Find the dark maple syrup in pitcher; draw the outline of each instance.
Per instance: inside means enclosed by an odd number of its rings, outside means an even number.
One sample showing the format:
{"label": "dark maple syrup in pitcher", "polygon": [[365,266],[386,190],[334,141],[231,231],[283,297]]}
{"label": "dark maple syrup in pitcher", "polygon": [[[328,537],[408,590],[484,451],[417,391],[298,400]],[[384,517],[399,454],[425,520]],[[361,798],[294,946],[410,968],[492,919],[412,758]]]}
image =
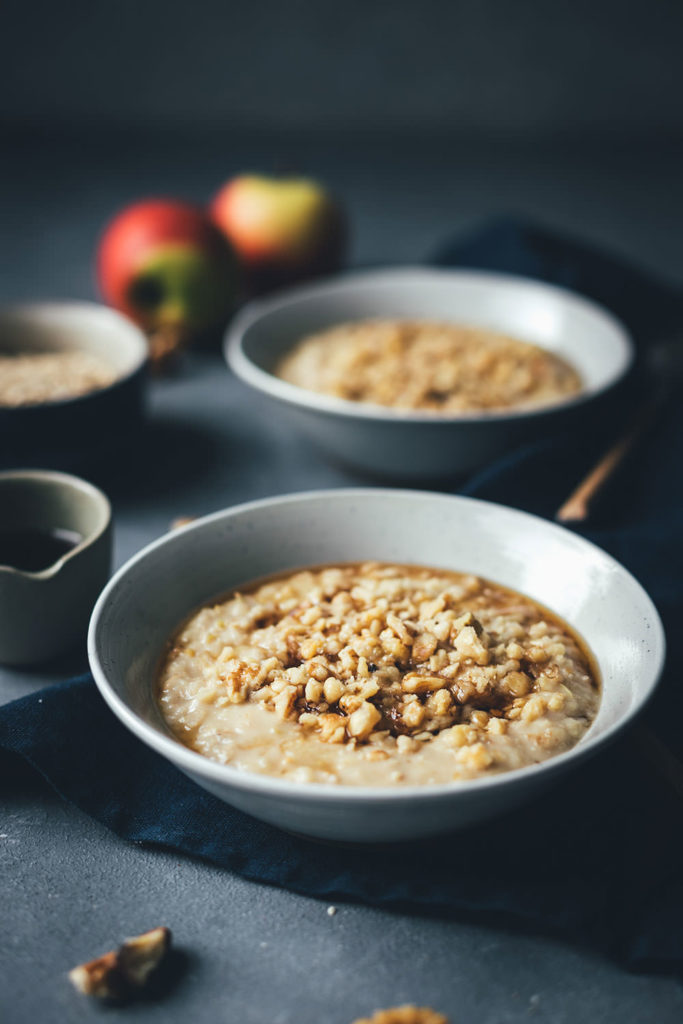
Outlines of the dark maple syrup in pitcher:
{"label": "dark maple syrup in pitcher", "polygon": [[22,571],[37,572],[47,569],[79,544],[83,538],[76,531],[59,528],[44,530],[33,528],[0,528],[0,566],[8,566]]}

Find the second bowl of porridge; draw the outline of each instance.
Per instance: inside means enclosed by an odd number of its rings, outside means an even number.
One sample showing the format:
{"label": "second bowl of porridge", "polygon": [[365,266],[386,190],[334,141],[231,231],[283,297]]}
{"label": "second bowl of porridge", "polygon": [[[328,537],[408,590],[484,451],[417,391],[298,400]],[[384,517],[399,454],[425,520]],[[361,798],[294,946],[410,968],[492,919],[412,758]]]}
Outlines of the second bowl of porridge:
{"label": "second bowl of porridge", "polygon": [[529,797],[616,734],[647,700],[661,671],[664,643],[657,612],[636,581],[604,552],[553,524],[489,503],[437,494],[370,490],[315,493],[253,503],[213,515],[151,545],[118,573],[102,594],[91,621],[89,651],[94,676],[107,702],[129,728],[211,792],[257,817],[304,834],[348,840],[396,839],[438,833],[488,817]]}
{"label": "second bowl of porridge", "polygon": [[226,341],[226,355],[231,368],[245,383],[278,404],[289,420],[334,458],[377,476],[410,479],[427,479],[470,472],[518,444],[587,422],[627,373],[633,357],[632,343],[622,324],[599,306],[567,291],[527,279],[489,273],[453,270],[403,268],[360,272],[291,291],[247,306],[232,323]]}

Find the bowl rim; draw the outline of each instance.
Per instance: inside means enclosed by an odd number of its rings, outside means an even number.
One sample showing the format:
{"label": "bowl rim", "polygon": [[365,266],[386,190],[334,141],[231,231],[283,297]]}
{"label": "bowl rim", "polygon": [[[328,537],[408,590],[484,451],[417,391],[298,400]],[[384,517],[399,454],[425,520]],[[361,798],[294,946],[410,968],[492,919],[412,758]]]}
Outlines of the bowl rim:
{"label": "bowl rim", "polygon": [[96,504],[102,518],[100,525],[94,530],[85,535],[80,542],[43,570],[33,571],[24,570],[8,564],[0,563],[0,573],[16,575],[36,580],[47,580],[57,575],[64,565],[80,555],[95,544],[110,528],[112,519],[112,510],[110,501],[103,491],[88,481],[75,475],[54,470],[21,468],[0,471],[0,489],[4,483],[27,481],[48,482],[70,487],[81,492]]}
{"label": "bowl rim", "polygon": [[[86,403],[115,389],[130,380],[143,370],[149,362],[149,347],[144,332],[136,323],[118,311],[102,303],[88,300],[72,300],[47,299],[34,301],[3,303],[0,307],[0,327],[5,317],[16,315],[31,318],[36,314],[45,319],[72,315],[79,316],[84,313],[110,322],[118,328],[123,327],[138,350],[129,368],[120,373],[108,384],[78,395],[51,400],[27,403],[17,406],[0,406],[0,416],[15,415],[25,415],[31,412],[77,406],[82,403]],[[72,351],[67,347],[63,351]]]}
{"label": "bowl rim", "polygon": [[[666,640],[662,622],[654,603],[638,580],[619,562],[597,545],[557,524],[518,509],[472,497],[417,490],[380,488],[336,488],[300,492],[242,503],[210,514],[145,546],[116,572],[102,591],[93,609],[88,631],[87,646],[89,663],[96,684],[105,701],[123,724],[150,747],[186,772],[225,786],[271,798],[294,798],[309,802],[328,800],[338,803],[394,803],[413,799],[440,800],[446,797],[465,796],[491,789],[522,784],[597,752],[614,739],[642,711],[653,695],[663,671],[666,654]],[[247,771],[217,762],[185,746],[178,740],[156,729],[132,709],[111,685],[99,656],[99,632],[111,595],[132,569],[160,548],[180,543],[184,537],[205,529],[215,522],[266,507],[277,507],[304,501],[325,501],[336,498],[359,499],[378,496],[445,500],[477,507],[494,507],[522,521],[530,521],[578,548],[589,551],[603,562],[606,568],[624,574],[630,579],[649,614],[653,652],[653,665],[645,693],[601,734],[591,736],[591,727],[574,747],[545,761],[489,776],[437,784],[402,786],[357,786],[331,783],[299,782]]]}
{"label": "bowl rim", "polygon": [[[635,362],[635,347],[631,333],[613,313],[596,302],[568,289],[533,278],[491,271],[409,265],[364,270],[356,270],[323,279],[311,284],[281,290],[265,299],[251,300],[228,325],[223,342],[224,358],[234,374],[246,384],[286,404],[343,418],[367,420],[386,423],[437,424],[477,424],[504,423],[546,416],[579,407],[610,391],[625,377]],[[498,285],[530,289],[549,294],[564,303],[568,303],[603,321],[613,332],[621,348],[620,358],[601,385],[547,404],[480,413],[476,411],[447,414],[434,411],[398,409],[367,402],[356,402],[319,393],[285,381],[258,366],[247,354],[244,347],[244,338],[247,331],[264,316],[301,301],[336,293],[353,284],[379,282],[418,275],[430,279],[456,278],[461,281],[492,286]]]}

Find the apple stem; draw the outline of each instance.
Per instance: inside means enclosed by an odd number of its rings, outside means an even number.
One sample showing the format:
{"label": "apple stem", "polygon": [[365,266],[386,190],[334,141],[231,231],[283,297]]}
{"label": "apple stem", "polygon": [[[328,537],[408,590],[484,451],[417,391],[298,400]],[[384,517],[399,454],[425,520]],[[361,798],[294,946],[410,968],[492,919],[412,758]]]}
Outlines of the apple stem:
{"label": "apple stem", "polygon": [[154,370],[163,370],[170,360],[174,357],[187,341],[187,330],[179,325],[164,325],[148,333],[148,339],[151,365]]}

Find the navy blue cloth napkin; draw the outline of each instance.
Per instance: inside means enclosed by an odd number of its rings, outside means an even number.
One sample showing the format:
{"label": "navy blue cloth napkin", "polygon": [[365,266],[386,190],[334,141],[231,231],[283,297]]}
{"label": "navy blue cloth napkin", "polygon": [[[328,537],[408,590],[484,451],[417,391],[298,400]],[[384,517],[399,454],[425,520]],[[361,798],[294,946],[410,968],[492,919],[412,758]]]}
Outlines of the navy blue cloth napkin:
{"label": "navy blue cloth napkin", "polygon": [[[0,748],[10,760],[19,756],[44,776],[61,795],[124,838],[201,857],[253,880],[329,900],[351,900],[407,910],[506,924],[585,941],[640,969],[654,967],[678,972],[683,964],[683,800],[650,764],[633,736],[624,739],[527,807],[472,830],[425,842],[363,847],[323,845],[285,834],[217,801],[141,744],[114,719],[87,676],[14,702],[0,711]],[[670,408],[630,466],[601,520],[584,533],[624,562],[651,592],[666,623],[670,645],[670,666],[683,664],[680,621],[683,610],[683,416],[679,402]],[[683,296],[609,257],[526,226],[506,221],[441,250],[435,262],[516,272],[567,285],[604,303],[628,323],[641,347],[683,326]],[[579,480],[606,436],[546,438],[509,456],[472,478],[461,491],[552,516],[573,481]],[[683,692],[676,669],[668,673],[644,720],[682,758]]]}

